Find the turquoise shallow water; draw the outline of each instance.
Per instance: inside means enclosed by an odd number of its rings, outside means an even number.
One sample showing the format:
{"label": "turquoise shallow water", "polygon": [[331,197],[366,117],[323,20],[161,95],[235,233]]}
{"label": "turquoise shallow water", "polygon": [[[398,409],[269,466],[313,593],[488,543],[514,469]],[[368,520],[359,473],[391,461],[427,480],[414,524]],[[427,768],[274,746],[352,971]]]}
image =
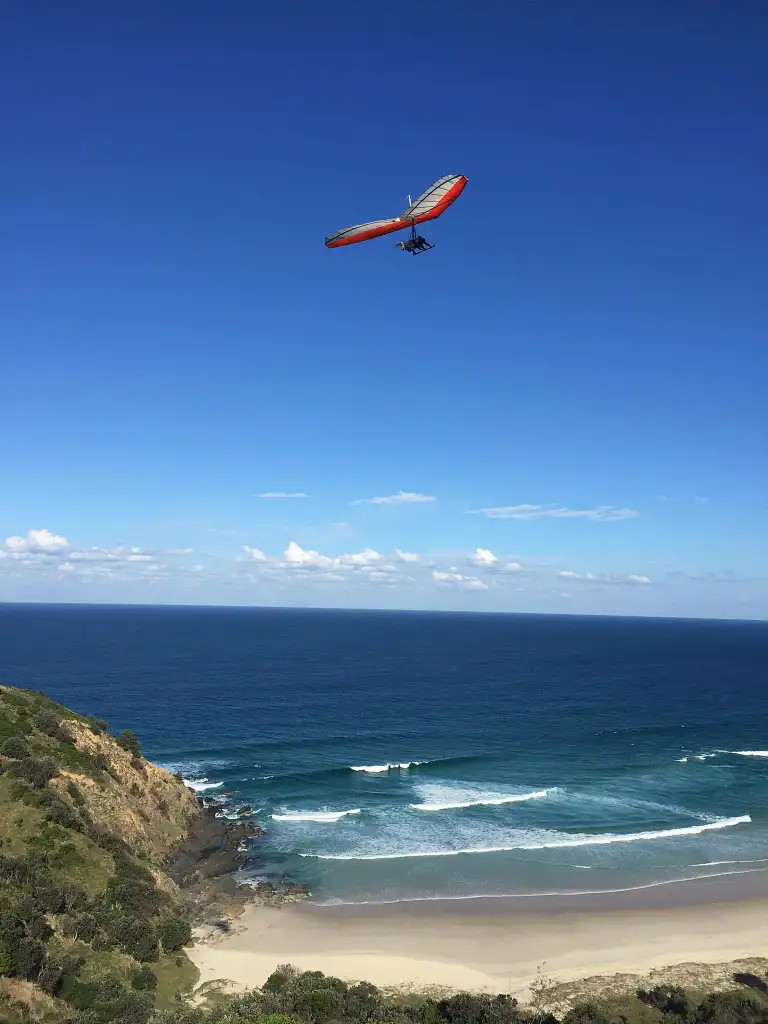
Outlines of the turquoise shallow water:
{"label": "turquoise shallow water", "polygon": [[141,737],[147,757],[179,770],[227,816],[249,804],[267,836],[251,850],[248,878],[287,873],[308,883],[316,900],[360,902],[436,897],[613,890],[709,874],[768,870],[768,623],[267,610],[0,606],[0,675],[11,684],[45,689],[50,696],[78,710],[101,714],[115,729],[130,727]]}

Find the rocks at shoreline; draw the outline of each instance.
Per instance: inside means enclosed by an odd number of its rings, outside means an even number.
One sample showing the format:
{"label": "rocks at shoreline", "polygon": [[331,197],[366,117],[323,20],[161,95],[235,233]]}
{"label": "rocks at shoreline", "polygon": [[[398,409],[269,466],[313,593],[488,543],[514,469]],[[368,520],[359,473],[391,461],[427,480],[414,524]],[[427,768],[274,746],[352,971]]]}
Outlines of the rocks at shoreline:
{"label": "rocks at shoreline", "polygon": [[186,838],[175,846],[166,869],[168,874],[183,888],[205,879],[233,873],[243,866],[246,859],[240,845],[248,838],[263,835],[263,829],[251,822],[234,824],[216,819],[215,807],[203,806],[200,801],[200,815],[190,823]]}
{"label": "rocks at shoreline", "polygon": [[[245,865],[247,858],[243,845],[247,839],[263,835],[265,831],[253,822],[222,821],[216,817],[217,805],[204,798],[197,797],[201,814],[190,823],[187,835],[174,849],[165,870],[181,889],[196,923],[209,923],[217,918],[230,919],[240,916],[246,904],[255,902],[275,907],[285,902],[296,902],[308,896],[308,890],[298,883],[287,881],[283,884],[260,882],[255,885],[238,883],[233,875]],[[243,806],[237,814],[252,813],[251,808]]]}

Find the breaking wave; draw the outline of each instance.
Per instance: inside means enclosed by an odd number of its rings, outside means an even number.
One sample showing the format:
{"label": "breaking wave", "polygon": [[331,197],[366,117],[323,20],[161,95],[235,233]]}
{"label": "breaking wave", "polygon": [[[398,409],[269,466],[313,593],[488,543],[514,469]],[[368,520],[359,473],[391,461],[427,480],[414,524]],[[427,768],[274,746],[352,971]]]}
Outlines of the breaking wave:
{"label": "breaking wave", "polygon": [[418,850],[395,853],[369,854],[344,853],[338,854],[301,854],[301,856],[325,860],[389,860],[405,858],[454,856],[464,854],[482,854],[523,850],[553,849],[655,840],[695,835],[714,830],[724,829],[751,822],[751,815],[742,815],[686,827],[623,834],[617,833],[608,833],[593,835],[550,832],[514,832],[510,835],[520,837],[510,841],[507,845],[444,850]]}
{"label": "breaking wave", "polygon": [[309,821],[312,822],[335,822],[349,815],[357,815],[361,813],[360,809],[352,809],[341,811],[305,811],[287,812],[280,814],[272,814],[271,818],[276,821],[299,822]]}
{"label": "breaking wave", "polygon": [[184,784],[196,792],[202,792],[213,789],[219,788],[223,786],[223,782],[210,782],[207,778],[203,777],[202,779],[190,779],[184,778]]}
{"label": "breaking wave", "polygon": [[768,758],[768,751],[747,751],[743,750],[741,751],[733,751],[732,753],[739,756],[750,757],[763,757]]}
{"label": "breaking wave", "polygon": [[475,806],[497,806],[507,804],[525,802],[531,800],[544,798],[554,790],[544,789],[525,793],[504,795],[497,793],[482,793],[472,794],[468,792],[464,794],[464,799],[455,799],[462,794],[454,793],[454,799],[438,800],[431,802],[427,801],[410,805],[412,809],[427,812],[467,808]]}
{"label": "breaking wave", "polygon": [[388,763],[383,765],[349,766],[351,771],[371,773],[382,773],[398,769],[407,770],[408,768],[426,764],[431,762],[425,761],[412,761],[410,762]]}

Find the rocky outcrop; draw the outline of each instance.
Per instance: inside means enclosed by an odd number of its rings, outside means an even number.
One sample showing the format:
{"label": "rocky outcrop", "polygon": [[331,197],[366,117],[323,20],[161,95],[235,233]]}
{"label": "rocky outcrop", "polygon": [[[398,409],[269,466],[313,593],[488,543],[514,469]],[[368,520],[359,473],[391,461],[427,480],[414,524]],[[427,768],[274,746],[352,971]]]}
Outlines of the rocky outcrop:
{"label": "rocky outcrop", "polygon": [[263,830],[253,823],[239,823],[224,822],[216,818],[214,807],[199,807],[197,816],[189,822],[185,837],[174,846],[166,865],[166,871],[180,886],[187,887],[206,879],[233,873],[243,866],[247,858],[241,846],[248,838],[263,835]]}

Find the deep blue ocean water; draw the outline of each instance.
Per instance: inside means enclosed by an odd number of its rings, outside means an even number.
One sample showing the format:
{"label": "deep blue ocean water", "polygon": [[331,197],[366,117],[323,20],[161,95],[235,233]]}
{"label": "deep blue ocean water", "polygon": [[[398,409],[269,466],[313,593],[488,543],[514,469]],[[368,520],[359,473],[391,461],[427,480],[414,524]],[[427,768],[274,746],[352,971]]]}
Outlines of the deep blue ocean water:
{"label": "deep blue ocean water", "polygon": [[619,889],[702,875],[768,869],[768,623],[564,617],[239,609],[0,605],[0,681],[44,691],[77,711],[104,716],[114,731],[128,727],[138,734],[147,757],[181,772],[200,792],[220,800],[220,814],[250,804],[267,835],[253,847],[247,877],[292,876],[308,883],[316,900],[374,901],[432,897]]}

